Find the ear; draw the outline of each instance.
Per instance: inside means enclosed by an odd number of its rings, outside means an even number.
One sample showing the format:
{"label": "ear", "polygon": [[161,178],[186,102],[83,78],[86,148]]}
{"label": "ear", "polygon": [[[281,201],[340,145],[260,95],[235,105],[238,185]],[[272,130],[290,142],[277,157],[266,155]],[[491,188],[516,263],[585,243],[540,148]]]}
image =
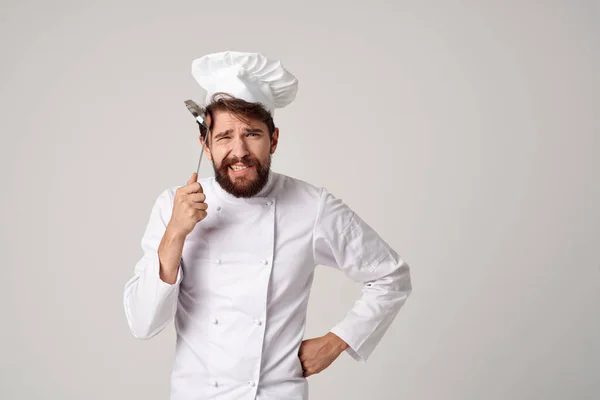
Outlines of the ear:
{"label": "ear", "polygon": [[[208,139],[211,134],[212,118],[211,114],[207,112],[205,116],[206,125],[208,128],[208,133],[207,131],[206,136]],[[211,151],[209,147],[209,144],[211,144],[211,141],[209,140],[204,148],[204,153],[207,158],[212,161],[212,155]],[[201,142],[202,144],[202,139]]]}
{"label": "ear", "polygon": [[277,147],[279,138],[279,129],[277,128],[274,129],[273,135],[271,139],[271,145],[270,152],[272,155],[275,151]]}
{"label": "ear", "polygon": [[[212,161],[212,155],[209,147],[207,144],[204,148],[204,156],[208,158],[208,159]],[[200,138],[200,144],[201,146],[204,142],[204,140],[201,136]]]}

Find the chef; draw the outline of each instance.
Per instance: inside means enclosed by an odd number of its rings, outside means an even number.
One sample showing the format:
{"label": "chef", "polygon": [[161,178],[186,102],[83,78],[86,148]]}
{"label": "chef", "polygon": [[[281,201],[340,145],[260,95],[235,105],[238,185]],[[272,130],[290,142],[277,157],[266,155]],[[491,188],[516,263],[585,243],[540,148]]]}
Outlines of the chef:
{"label": "chef", "polygon": [[[220,400],[308,400],[307,377],[325,370],[343,351],[362,363],[369,358],[412,291],[409,266],[380,236],[347,205],[325,189],[271,170],[271,157],[277,148],[280,132],[273,122],[274,110],[287,106],[296,96],[298,80],[278,62],[259,54],[228,51],[204,56],[192,62],[192,75],[206,92],[206,121],[209,129],[201,129],[200,143],[205,142],[205,155],[212,163],[215,176],[198,180],[195,172],[185,184],[165,189],[156,199],[141,243],[143,254],[124,290],[124,309],[130,329],[135,338],[150,339],[173,321],[177,332],[176,350],[171,377],[171,400],[209,399]],[[362,295],[344,317],[323,336],[304,340],[307,305],[316,265],[335,267],[352,280],[362,283]]]}

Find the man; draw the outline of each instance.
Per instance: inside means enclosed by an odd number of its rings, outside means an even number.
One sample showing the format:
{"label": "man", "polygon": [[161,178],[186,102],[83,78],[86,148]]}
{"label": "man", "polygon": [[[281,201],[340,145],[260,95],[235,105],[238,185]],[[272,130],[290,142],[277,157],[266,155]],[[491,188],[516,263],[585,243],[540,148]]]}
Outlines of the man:
{"label": "man", "polygon": [[[198,180],[195,172],[184,186],[171,188],[161,193],[154,206],[142,241],[143,255],[125,289],[124,306],[130,328],[135,338],[152,338],[174,319],[177,335],[176,353],[171,380],[171,400],[214,399],[304,400],[308,398],[307,377],[325,369],[344,351],[360,362],[366,361],[390,325],[412,290],[408,266],[385,241],[345,204],[323,189],[270,170],[271,157],[277,147],[280,133],[272,119],[274,110],[290,103],[296,95],[297,80],[277,62],[255,53],[224,52],[205,56],[193,62],[193,75],[207,92],[206,119],[209,130],[201,129],[201,141],[206,141],[205,155],[212,163],[216,177]],[[332,266],[363,285],[363,294],[343,320],[323,336],[303,341],[307,303],[316,264]]]}

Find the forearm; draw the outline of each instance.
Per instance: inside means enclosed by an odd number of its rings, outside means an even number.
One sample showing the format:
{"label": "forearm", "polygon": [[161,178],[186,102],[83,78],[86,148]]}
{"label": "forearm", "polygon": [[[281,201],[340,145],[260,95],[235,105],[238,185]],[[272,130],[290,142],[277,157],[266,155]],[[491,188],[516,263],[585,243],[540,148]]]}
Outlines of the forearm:
{"label": "forearm", "polygon": [[182,278],[182,271],[178,270],[174,284],[170,284],[160,279],[160,261],[157,253],[147,253],[136,265],[135,274],[126,285],[124,293],[124,305],[127,318],[130,328],[135,337],[142,339],[148,339],[160,332],[175,315],[179,290],[179,282]]}
{"label": "forearm", "polygon": [[[331,330],[350,345],[349,352],[357,360],[365,361],[379,342],[404,304],[412,289],[409,266],[401,260],[397,265],[397,269],[390,274],[365,283],[363,287],[363,294],[343,320]],[[390,257],[387,262],[395,264]],[[379,267],[385,268],[383,264]]]}
{"label": "forearm", "polygon": [[136,264],[134,270],[134,276],[126,283],[124,291],[124,304],[127,320],[130,328],[135,337],[147,339],[157,334],[173,319],[177,308],[180,284],[183,279],[183,269],[180,267],[185,239],[190,230],[191,223],[186,224],[185,218],[179,218],[178,223],[172,224],[173,193],[165,189],[157,199],[151,213],[141,244],[144,253],[142,257]]}
{"label": "forearm", "polygon": [[176,282],[185,239],[185,235],[174,231],[168,226],[163,236],[158,249],[158,255],[160,263],[159,275],[161,280],[164,282],[172,285]]}
{"label": "forearm", "polygon": [[[149,236],[144,239],[145,254],[135,267],[135,275],[127,284],[125,290],[125,310],[131,330],[136,337],[147,339],[159,333],[173,317],[176,311],[179,283],[182,278],[182,273],[180,265],[185,236],[177,234],[171,229],[167,228],[162,236]],[[158,246],[150,244],[153,239]]]}

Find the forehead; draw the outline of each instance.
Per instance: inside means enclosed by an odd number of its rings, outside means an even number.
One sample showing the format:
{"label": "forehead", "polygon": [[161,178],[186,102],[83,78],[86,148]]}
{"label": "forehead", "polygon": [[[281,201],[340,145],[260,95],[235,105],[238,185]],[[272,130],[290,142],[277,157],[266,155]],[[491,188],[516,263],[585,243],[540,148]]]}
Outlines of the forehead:
{"label": "forehead", "polygon": [[214,112],[213,115],[214,121],[210,121],[213,125],[213,129],[243,127],[248,126],[256,128],[257,127],[266,127],[266,124],[256,119],[244,117],[243,119],[236,115],[228,111],[223,111],[219,110]]}

